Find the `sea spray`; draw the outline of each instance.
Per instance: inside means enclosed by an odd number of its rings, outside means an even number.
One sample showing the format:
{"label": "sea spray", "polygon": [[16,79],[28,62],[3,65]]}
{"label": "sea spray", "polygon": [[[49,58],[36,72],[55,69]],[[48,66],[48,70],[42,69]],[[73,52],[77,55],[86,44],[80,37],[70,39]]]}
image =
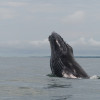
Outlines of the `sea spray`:
{"label": "sea spray", "polygon": [[89,78],[91,79],[100,79],[100,76],[94,75]]}

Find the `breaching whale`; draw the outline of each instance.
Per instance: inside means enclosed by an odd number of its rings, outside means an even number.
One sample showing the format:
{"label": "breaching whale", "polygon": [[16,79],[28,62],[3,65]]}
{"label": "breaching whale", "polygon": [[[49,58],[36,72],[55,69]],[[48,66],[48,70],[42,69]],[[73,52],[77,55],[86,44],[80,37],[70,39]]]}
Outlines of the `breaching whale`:
{"label": "breaching whale", "polygon": [[73,52],[73,48],[63,40],[63,39],[60,35],[55,32],[51,32],[53,33],[48,37],[50,43],[51,51],[50,66],[51,70],[53,75],[59,77],[74,78],[89,78],[88,74],[85,72],[83,68],[79,65],[75,59]]}

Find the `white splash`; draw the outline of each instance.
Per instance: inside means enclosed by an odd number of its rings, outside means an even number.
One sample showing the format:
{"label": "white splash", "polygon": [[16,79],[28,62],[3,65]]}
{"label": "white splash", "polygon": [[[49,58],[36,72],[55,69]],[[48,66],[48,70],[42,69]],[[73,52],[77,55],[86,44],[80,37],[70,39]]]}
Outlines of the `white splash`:
{"label": "white splash", "polygon": [[89,78],[91,79],[98,79],[99,77],[100,76],[94,75]]}

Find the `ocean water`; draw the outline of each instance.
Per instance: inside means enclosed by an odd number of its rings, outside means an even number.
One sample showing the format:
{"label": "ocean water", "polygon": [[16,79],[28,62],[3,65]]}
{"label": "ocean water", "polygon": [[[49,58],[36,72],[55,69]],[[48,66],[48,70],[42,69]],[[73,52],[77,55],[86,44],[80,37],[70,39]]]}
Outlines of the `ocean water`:
{"label": "ocean water", "polygon": [[[50,74],[51,72],[49,64],[50,57],[0,57],[0,100],[100,100],[100,79],[68,79],[64,78],[52,77],[47,76],[47,74]],[[79,63],[85,70],[90,76],[96,75],[100,76],[100,58],[76,58],[76,59]]]}

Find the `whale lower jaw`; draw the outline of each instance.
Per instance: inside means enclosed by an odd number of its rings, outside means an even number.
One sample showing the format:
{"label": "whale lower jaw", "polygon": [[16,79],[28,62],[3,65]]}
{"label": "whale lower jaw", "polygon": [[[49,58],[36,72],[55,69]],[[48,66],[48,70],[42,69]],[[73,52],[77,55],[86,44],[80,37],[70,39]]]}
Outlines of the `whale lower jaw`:
{"label": "whale lower jaw", "polygon": [[77,77],[72,74],[68,74],[63,71],[62,74],[64,78],[69,78],[76,79]]}

